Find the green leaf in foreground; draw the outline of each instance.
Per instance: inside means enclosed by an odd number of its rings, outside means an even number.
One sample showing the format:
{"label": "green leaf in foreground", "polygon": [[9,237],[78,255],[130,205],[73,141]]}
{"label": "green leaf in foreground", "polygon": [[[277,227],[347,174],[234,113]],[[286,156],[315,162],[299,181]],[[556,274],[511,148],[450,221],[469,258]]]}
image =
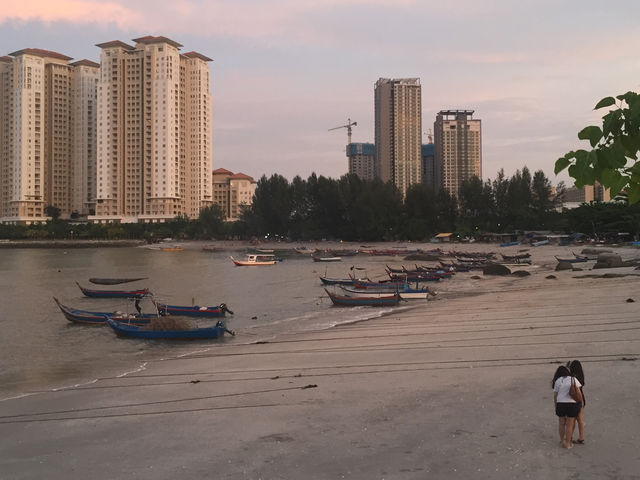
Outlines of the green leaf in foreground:
{"label": "green leaf in foreground", "polygon": [[615,98],[610,96],[604,98],[598,102],[594,108],[594,110],[614,105],[615,103]]}

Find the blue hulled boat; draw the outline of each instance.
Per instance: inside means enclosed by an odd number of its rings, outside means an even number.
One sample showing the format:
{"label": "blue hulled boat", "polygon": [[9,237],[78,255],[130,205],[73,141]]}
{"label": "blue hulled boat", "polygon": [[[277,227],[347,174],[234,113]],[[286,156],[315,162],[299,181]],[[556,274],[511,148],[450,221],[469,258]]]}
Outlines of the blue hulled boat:
{"label": "blue hulled boat", "polygon": [[148,327],[138,326],[115,321],[109,317],[107,322],[117,335],[121,337],[144,339],[188,340],[207,339],[216,339],[222,337],[226,333],[235,334],[227,329],[223,322],[217,322],[215,326],[211,327],[195,328],[187,330],[155,330]]}

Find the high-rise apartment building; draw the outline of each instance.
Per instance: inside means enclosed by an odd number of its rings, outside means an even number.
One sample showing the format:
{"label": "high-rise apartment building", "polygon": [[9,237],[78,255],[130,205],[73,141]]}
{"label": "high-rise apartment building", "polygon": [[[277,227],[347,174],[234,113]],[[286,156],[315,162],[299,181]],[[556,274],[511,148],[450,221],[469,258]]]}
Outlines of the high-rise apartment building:
{"label": "high-rise apartment building", "polygon": [[435,145],[435,161],[436,189],[445,188],[452,196],[457,196],[459,188],[463,181],[467,180],[474,176],[482,179],[482,155],[481,132],[481,120],[472,118],[474,111],[470,110],[444,110],[439,112],[434,123]]}
{"label": "high-rise apartment building", "polygon": [[89,213],[92,196],[92,166],[95,162],[95,105],[98,65],[88,61],[69,63],[70,57],[51,51],[30,48],[20,50],[0,59],[0,209],[0,221],[8,223],[32,223],[47,220],[45,212],[47,205],[58,208],[62,217],[68,218],[74,213],[80,215]]}
{"label": "high-rise apartment building", "polygon": [[386,182],[392,181],[404,196],[409,186],[422,181],[421,143],[422,137],[421,106],[421,87],[419,78],[393,79],[380,78],[375,85],[375,120],[376,176]]}
{"label": "high-rise apartment building", "polygon": [[423,144],[421,148],[422,162],[422,170],[423,182],[427,187],[433,191],[435,191],[435,183],[436,179],[435,170],[435,147],[433,143],[429,143],[427,144]]}
{"label": "high-rise apartment building", "polygon": [[113,41],[96,45],[101,48],[100,75],[98,86],[98,139],[96,212],[90,219],[97,222],[162,222],[180,215],[196,218],[201,208],[211,204],[212,133],[209,58],[196,52],[180,53],[181,44],[165,37],[147,36],[132,40],[137,43],[133,46],[120,41]]}
{"label": "high-rise apartment building", "polygon": [[226,221],[235,221],[239,219],[242,213],[243,208],[251,205],[253,201],[253,197],[255,193],[256,183],[252,177],[242,173],[235,173],[220,167],[212,172],[213,184],[213,202],[221,207],[225,215]]}
{"label": "high-rise apartment building", "polygon": [[348,173],[357,175],[360,179],[368,181],[375,179],[375,145],[370,143],[351,143],[346,146],[346,152],[348,159]]}

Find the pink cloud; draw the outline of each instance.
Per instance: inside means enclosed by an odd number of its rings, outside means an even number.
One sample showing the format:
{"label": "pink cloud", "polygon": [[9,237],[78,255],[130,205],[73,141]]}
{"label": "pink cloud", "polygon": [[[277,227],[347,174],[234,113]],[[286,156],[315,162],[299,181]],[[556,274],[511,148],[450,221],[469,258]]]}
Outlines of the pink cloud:
{"label": "pink cloud", "polygon": [[0,10],[0,22],[11,21],[31,21],[54,22],[62,21],[76,23],[86,23],[111,22],[121,26],[133,25],[141,20],[141,16],[131,9],[117,2],[110,2],[79,0],[23,0],[18,2],[7,2]]}

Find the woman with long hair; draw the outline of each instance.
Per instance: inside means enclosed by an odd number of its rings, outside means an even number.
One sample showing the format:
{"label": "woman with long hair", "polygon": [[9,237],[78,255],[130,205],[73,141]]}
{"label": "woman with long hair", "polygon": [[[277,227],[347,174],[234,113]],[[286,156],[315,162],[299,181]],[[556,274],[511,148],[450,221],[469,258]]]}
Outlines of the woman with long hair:
{"label": "woman with long hair", "polygon": [[580,389],[582,396],[582,407],[579,412],[577,419],[579,434],[579,439],[573,442],[579,444],[584,444],[584,429],[585,425],[583,416],[584,408],[586,404],[586,400],[584,396],[583,388],[585,384],[584,372],[580,360],[573,360],[567,363],[567,367],[569,368],[571,375],[577,379],[581,385]]}
{"label": "woman with long hair", "polygon": [[570,371],[566,366],[562,365],[557,368],[552,381],[552,387],[554,391],[554,401],[556,414],[559,420],[558,429],[560,440],[563,446],[568,449],[572,448],[572,439],[575,422],[581,407],[581,403],[576,402],[571,396],[570,392],[572,384],[579,388],[581,386],[580,382],[571,375]]}

